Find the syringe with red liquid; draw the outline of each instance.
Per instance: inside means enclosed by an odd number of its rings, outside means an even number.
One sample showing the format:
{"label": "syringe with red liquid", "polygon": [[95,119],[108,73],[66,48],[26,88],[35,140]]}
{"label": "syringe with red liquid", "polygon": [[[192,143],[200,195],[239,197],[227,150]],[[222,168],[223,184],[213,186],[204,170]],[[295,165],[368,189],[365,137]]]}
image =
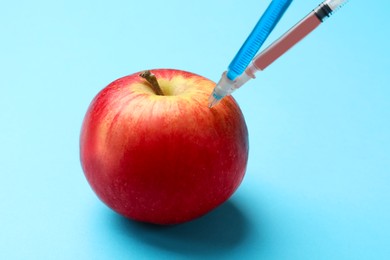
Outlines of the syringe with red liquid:
{"label": "syringe with red liquid", "polygon": [[233,87],[225,90],[219,89],[220,96],[230,95],[233,91],[239,88],[249,80],[255,78],[254,74],[258,71],[262,71],[286,52],[316,28],[327,18],[342,6],[348,0],[325,0],[316,8],[272,44],[254,58],[243,73],[235,79]]}

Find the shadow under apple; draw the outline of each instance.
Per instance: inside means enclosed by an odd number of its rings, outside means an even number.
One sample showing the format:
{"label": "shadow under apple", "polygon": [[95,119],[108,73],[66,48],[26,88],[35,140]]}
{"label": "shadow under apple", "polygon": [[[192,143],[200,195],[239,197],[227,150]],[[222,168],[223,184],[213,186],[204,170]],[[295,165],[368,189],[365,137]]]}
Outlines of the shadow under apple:
{"label": "shadow under apple", "polygon": [[229,200],[211,212],[202,217],[187,223],[170,226],[161,226],[135,222],[118,215],[114,215],[114,225],[127,235],[158,248],[188,255],[192,255],[196,254],[201,255],[216,255],[227,254],[242,243],[251,231],[249,222],[244,215],[233,201]]}

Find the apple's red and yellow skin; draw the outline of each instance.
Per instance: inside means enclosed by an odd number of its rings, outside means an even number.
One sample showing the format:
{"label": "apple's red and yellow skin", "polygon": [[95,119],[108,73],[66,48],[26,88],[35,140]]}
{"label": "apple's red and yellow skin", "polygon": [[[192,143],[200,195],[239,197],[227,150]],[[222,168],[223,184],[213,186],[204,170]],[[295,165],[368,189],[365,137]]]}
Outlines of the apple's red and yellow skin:
{"label": "apple's red and yellow skin", "polygon": [[156,95],[146,80],[137,73],[116,80],[103,89],[92,101],[83,121],[80,140],[81,164],[88,182],[101,200],[112,209],[128,218],[140,221],[158,224],[175,224],[191,220],[205,214],[224,202],[230,197],[240,184],[244,176],[248,158],[248,132],[241,110],[232,97],[227,97],[212,109],[208,108],[208,97],[216,84],[204,77],[183,71],[170,69],[150,70],[156,77],[165,96]]}

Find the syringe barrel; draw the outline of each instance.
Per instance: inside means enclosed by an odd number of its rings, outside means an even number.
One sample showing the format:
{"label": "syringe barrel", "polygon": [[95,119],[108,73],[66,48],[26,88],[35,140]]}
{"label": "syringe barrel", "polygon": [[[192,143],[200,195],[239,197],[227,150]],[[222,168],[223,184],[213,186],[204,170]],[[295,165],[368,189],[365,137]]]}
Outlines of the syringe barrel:
{"label": "syringe barrel", "polygon": [[263,70],[267,67],[286,52],[293,46],[305,37],[323,22],[313,10],[310,14],[305,17],[288,31],[253,59],[253,64],[257,70]]}
{"label": "syringe barrel", "polygon": [[273,0],[268,7],[240,49],[236,55],[233,59],[228,68],[227,76],[230,80],[234,80],[245,71],[246,68],[269,35],[279,21],[282,16],[289,6],[293,0]]}

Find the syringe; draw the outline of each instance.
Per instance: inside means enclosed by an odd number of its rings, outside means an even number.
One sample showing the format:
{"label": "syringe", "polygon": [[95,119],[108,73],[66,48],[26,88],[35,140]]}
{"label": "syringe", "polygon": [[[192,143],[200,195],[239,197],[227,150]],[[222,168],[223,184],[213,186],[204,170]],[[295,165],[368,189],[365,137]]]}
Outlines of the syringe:
{"label": "syringe", "polygon": [[242,75],[247,67],[262,45],[274,28],[290,5],[293,0],[272,0],[270,4],[261,17],[250,34],[233,59],[228,67],[228,70],[223,73],[219,81],[213,91],[209,99],[209,107],[213,106],[221,100],[226,95],[230,94],[230,90],[234,89],[234,82],[238,76]]}
{"label": "syringe", "polygon": [[[325,0],[316,8],[283,35],[279,39],[274,42],[267,48],[255,57],[246,69],[244,73],[237,77],[232,86],[227,93],[227,95],[231,94],[234,91],[239,88],[248,81],[253,78],[256,78],[254,74],[258,71],[262,71],[302,39],[315,29],[327,18],[349,0]],[[210,102],[209,107],[215,105]]]}

